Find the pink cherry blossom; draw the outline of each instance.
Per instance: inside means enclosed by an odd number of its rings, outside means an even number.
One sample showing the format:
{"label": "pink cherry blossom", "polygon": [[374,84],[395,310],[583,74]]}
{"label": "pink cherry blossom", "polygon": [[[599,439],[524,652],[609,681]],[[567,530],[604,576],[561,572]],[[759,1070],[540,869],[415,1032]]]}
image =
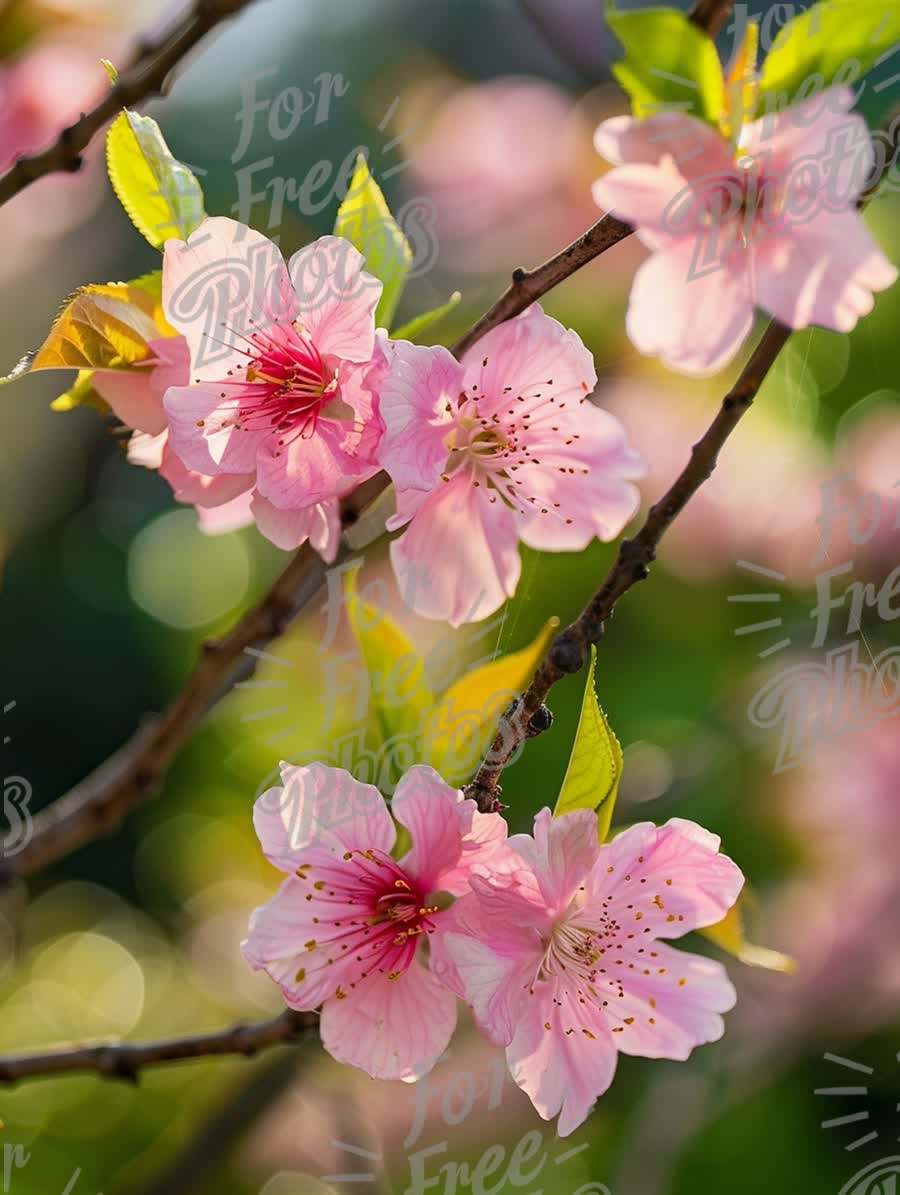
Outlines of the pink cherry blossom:
{"label": "pink cherry blossom", "polygon": [[[377,471],[374,452],[382,431],[375,396],[376,379],[384,367],[384,353],[375,354],[374,311],[383,287],[362,269],[362,256],[346,239],[325,236],[293,255],[288,266],[275,245],[259,233],[225,217],[206,220],[187,240],[166,243],[163,271],[164,312],[170,323],[186,337],[190,352],[189,384],[169,388],[165,400],[171,439],[178,456],[191,469],[205,475],[246,475],[254,480],[261,499],[280,512],[298,512],[340,498]],[[273,515],[282,531],[292,520]]]}
{"label": "pink cherry blossom", "polygon": [[718,853],[719,839],[691,822],[676,818],[659,828],[647,822],[632,826],[606,845],[597,844],[597,815],[585,809],[554,820],[546,808],[535,818],[534,835],[509,838],[507,859],[487,876],[471,876],[472,892],[449,909],[441,933],[432,944],[432,969],[471,1005],[478,1025],[495,1044],[505,1045],[511,1074],[545,1120],[559,1114],[558,1131],[564,1137],[578,1127],[614,1077],[618,1052],[654,1058],[686,1059],[694,1046],[719,1039],[723,1032],[722,1014],[735,1004],[735,992],[721,964],[671,947],[660,941],[719,921],[734,903],[744,881],[734,862]]}
{"label": "pink cherry blossom", "polygon": [[171,444],[163,399],[170,387],[186,385],[189,378],[190,356],[186,339],[180,335],[147,342],[153,356],[134,371],[97,370],[93,376],[93,386],[117,416],[133,433],[128,446],[128,461],[158,471],[172,489],[177,502],[195,506],[201,530],[209,534],[223,534],[256,523],[261,533],[282,549],[293,550],[308,539],[328,563],[335,559],[340,533],[338,504],[335,499],[297,511],[280,511],[254,490],[254,474],[203,474],[186,466]]}
{"label": "pink cherry blossom", "polygon": [[394,817],[410,834],[412,846],[398,861],[390,854],[397,838],[394,823],[379,790],[355,780],[348,772],[318,764],[300,767],[281,764],[282,784],[259,797],[254,810],[255,826],[266,857],[289,876],[274,899],[254,913],[243,953],[253,968],[264,970],[280,987],[289,1007],[321,1010],[322,1044],[337,1060],[359,1067],[378,1079],[410,1079],[428,1071],[446,1047],[456,1023],[455,998],[424,965],[419,946],[435,932],[445,914],[433,898],[438,891],[458,895],[467,889],[469,875],[485,871],[505,845],[506,823],[499,815],[483,815],[428,767],[415,766],[400,780],[390,806]]}
{"label": "pink cherry blossom", "polygon": [[536,306],[488,333],[458,363],[446,349],[393,341],[386,344],[390,368],[381,386],[380,410],[386,427],[378,458],[396,485],[397,513],[387,522],[390,530],[409,524],[391,547],[391,559],[404,600],[419,614],[455,625],[488,617],[515,591],[520,574],[519,541],[542,551],[581,550],[595,537],[613,539],[638,507],[639,492],[631,482],[642,475],[642,460],[629,446],[619,421],[587,400],[597,381],[591,356],[574,331],[566,329]]}
{"label": "pink cherry blossom", "polygon": [[781,113],[744,125],[736,152],[712,127],[684,114],[667,112],[642,120],[621,116],[601,123],[595,137],[596,149],[616,167],[594,183],[594,197],[599,206],[634,224],[637,235],[652,254],[634,277],[627,318],[627,334],[641,353],[658,356],[670,367],[692,375],[712,372],[730,361],[751,328],[755,305],[796,329],[815,324],[846,333],[874,307],[873,295],[894,283],[898,270],[883,256],[855,208],[872,172],[874,152],[863,118],[848,114],[855,98],[848,88],[834,87]]}

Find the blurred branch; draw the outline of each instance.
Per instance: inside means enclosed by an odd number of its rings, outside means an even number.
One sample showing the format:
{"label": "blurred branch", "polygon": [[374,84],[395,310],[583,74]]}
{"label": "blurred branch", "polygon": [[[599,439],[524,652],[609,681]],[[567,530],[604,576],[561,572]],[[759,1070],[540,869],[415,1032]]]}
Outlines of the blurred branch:
{"label": "blurred branch", "polygon": [[276,1018],[255,1024],[240,1024],[216,1033],[149,1043],[128,1043],[77,1047],[36,1054],[0,1057],[0,1083],[12,1083],[28,1078],[77,1072],[90,1072],[109,1078],[136,1081],[141,1069],[155,1064],[238,1054],[250,1057],[271,1046],[296,1041],[319,1025],[318,1013],[287,1009]]}
{"label": "blurred branch", "polygon": [[[123,746],[71,791],[34,816],[32,840],[9,864],[20,875],[28,875],[113,830],[132,808],[156,793],[173,759],[206,714],[238,681],[253,673],[258,658],[253,655],[286,630],[296,614],[314,598],[324,580],[327,567],[308,544],[300,550],[257,605],[246,612],[232,630],[220,638],[206,641],[192,673],[165,711],[143,724]],[[381,475],[361,486],[343,505],[344,527],[350,527],[358,520],[366,506],[387,487],[387,479]]]}
{"label": "blurred branch", "polygon": [[0,206],[40,178],[54,172],[75,172],[81,168],[83,151],[98,131],[124,107],[133,106],[161,92],[167,76],[199,41],[219,23],[243,9],[252,0],[194,0],[184,17],[158,41],[143,39],[139,42],[129,66],[97,106],[61,131],[56,141],[46,149],[32,156],[22,156],[0,179]]}
{"label": "blurred branch", "polygon": [[690,19],[697,25],[715,39],[721,30],[732,8],[733,0],[698,0],[689,11]]}
{"label": "blurred branch", "polygon": [[642,527],[635,536],[621,541],[615,560],[602,584],[579,617],[556,638],[525,694],[502,716],[492,747],[465,793],[476,800],[481,810],[492,811],[499,808],[499,782],[503,769],[524,740],[536,734],[531,721],[543,705],[553,685],[565,677],[580,670],[588,658],[591,645],[599,641],[618,600],[636,583],[646,578],[663,534],[714,470],[722,446],[751,405],[761,385],[791,333],[791,328],[772,320],[733,387],[724,398],[720,410],[705,434],[693,447],[689,461],[669,490],[652,506]]}

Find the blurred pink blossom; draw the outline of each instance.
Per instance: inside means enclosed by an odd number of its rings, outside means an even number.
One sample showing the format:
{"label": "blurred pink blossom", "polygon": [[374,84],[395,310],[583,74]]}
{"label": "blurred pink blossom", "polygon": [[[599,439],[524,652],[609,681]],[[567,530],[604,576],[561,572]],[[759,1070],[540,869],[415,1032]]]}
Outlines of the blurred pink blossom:
{"label": "blurred pink blossom", "polygon": [[[821,512],[821,486],[828,475],[827,455],[805,429],[778,418],[759,405],[722,450],[719,466],[667,531],[658,553],[670,570],[692,581],[732,570],[740,559],[785,572],[791,583],[801,584],[811,577],[819,540],[818,520]],[[657,500],[687,463],[690,447],[708,427],[721,399],[716,391],[707,398],[676,389],[666,391],[647,382],[627,379],[600,389],[599,400],[621,421],[635,447],[648,462],[648,474],[642,488],[648,504]]]}
{"label": "blurred pink blossom", "polygon": [[529,262],[546,256],[584,231],[597,217],[588,193],[589,171],[594,164],[590,145],[591,125],[566,92],[552,84],[536,79],[509,77],[450,89],[442,94],[433,80],[410,97],[411,110],[433,109],[424,132],[411,136],[404,149],[410,157],[409,186],[414,193],[426,193],[437,207],[437,231],[452,268],[478,273],[519,266],[525,245]]}
{"label": "blurred pink blossom", "polygon": [[[847,114],[857,98],[850,88],[834,87],[783,112],[744,125],[736,155],[730,143],[707,124],[680,113],[666,112],[642,120],[622,116],[604,122],[596,132],[597,150],[616,167],[593,185],[598,206],[635,225],[637,235],[652,254],[634,276],[627,318],[628,335],[641,353],[660,357],[668,367],[689,374],[710,374],[730,362],[750,330],[757,304],[794,329],[815,324],[846,333],[874,307],[874,293],[893,285],[898,272],[878,248],[856,209],[856,201],[867,185],[875,157],[863,117]],[[855,155],[847,155],[846,141],[852,141]]]}

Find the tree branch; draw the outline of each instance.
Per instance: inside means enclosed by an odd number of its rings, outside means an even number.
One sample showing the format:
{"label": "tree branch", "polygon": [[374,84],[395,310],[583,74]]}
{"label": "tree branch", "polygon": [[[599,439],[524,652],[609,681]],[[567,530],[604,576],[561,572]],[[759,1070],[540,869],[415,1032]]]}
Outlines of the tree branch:
{"label": "tree branch", "polygon": [[631,235],[633,227],[611,215],[605,215],[576,241],[532,271],[521,268],[514,271],[511,284],[486,313],[451,348],[455,356],[460,357],[487,332],[524,311],[533,303],[608,249]]}
{"label": "tree branch", "polygon": [[[224,637],[206,641],[192,673],[164,712],[144,723],[124,745],[71,791],[34,816],[31,842],[9,863],[18,875],[30,874],[103,835],[111,832],[132,808],[157,792],[171,762],[211,707],[233,688],[237,681],[253,674],[257,661],[256,653],[285,631],[298,612],[311,602],[325,580],[326,566],[308,543],[298,552],[259,603],[246,612]],[[351,528],[389,483],[383,474],[362,485],[343,505],[343,526]]]}
{"label": "tree branch", "polygon": [[45,150],[30,156],[22,156],[0,179],[0,206],[40,178],[55,172],[75,172],[81,168],[83,151],[98,131],[124,107],[133,106],[161,91],[168,75],[198,42],[218,24],[247,6],[252,0],[194,0],[185,16],[158,41],[140,40],[129,66],[97,106],[61,131],[56,141]]}
{"label": "tree branch", "polygon": [[77,1072],[88,1072],[109,1078],[136,1081],[140,1071],[148,1065],[230,1055],[252,1056],[271,1046],[297,1041],[307,1033],[318,1028],[319,1018],[316,1012],[300,1012],[287,1009],[274,1019],[254,1024],[238,1024],[219,1032],[150,1043],[130,1043],[84,1046],[35,1054],[0,1057],[0,1082],[10,1084],[26,1078]]}
{"label": "tree branch", "polygon": [[[633,233],[633,226],[607,213],[576,241],[532,271],[521,268],[514,271],[511,284],[480,320],[451,347],[458,358],[490,330],[519,314],[585,265]],[[692,21],[714,38],[722,27],[732,7],[732,0],[698,0],[689,13]]]}
{"label": "tree branch", "polygon": [[540,732],[532,720],[544,704],[551,687],[567,675],[580,671],[587,659],[591,645],[598,642],[618,600],[634,585],[647,577],[662,535],[714,470],[720,450],[753,401],[782,347],[791,335],[791,328],[772,320],[733,387],[725,397],[719,411],[706,433],[693,447],[689,461],[667,492],[652,506],[642,527],[634,537],[621,541],[617,555],[603,583],[578,618],[557,636],[524,695],[501,718],[491,748],[474,779],[465,789],[466,796],[474,798],[483,812],[499,810],[500,778],[504,768],[523,741]]}

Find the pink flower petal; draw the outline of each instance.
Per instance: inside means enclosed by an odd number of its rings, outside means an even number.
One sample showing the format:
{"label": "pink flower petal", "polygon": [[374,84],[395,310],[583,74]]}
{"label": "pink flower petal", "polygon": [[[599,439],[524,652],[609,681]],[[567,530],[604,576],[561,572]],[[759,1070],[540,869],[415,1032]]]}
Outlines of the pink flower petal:
{"label": "pink flower petal", "polygon": [[528,1002],[528,989],[538,973],[543,950],[540,939],[514,927],[503,927],[498,935],[490,925],[481,926],[481,937],[472,934],[438,933],[432,939],[432,970],[468,1003],[479,1027],[492,1044],[505,1047],[512,1042]]}
{"label": "pink flower petal", "polygon": [[615,117],[602,122],[595,132],[594,144],[599,154],[616,166],[639,164],[655,165],[669,157],[685,180],[704,179],[733,170],[734,161],[727,141],[705,122],[678,112],[663,112],[643,119],[626,116]]}
{"label": "pink flower petal", "polygon": [[564,912],[578,888],[582,886],[601,854],[597,831],[597,814],[592,810],[578,810],[554,819],[549,808],[544,808],[535,816],[533,837],[528,835],[515,835],[508,840],[508,846],[528,864],[535,876],[544,900],[551,914]]}
{"label": "pink flower petal", "polygon": [[160,474],[172,487],[176,501],[185,504],[209,507],[217,507],[229,502],[251,489],[253,482],[253,474],[227,474],[207,475],[187,468],[169,444],[160,463]]}
{"label": "pink flower petal", "polygon": [[259,431],[237,430],[233,424],[236,407],[222,398],[219,391],[206,385],[171,387],[167,392],[164,400],[172,447],[177,455],[189,469],[208,475],[223,473],[248,474],[255,471],[260,447],[272,436],[268,430]]}
{"label": "pink flower petal", "polygon": [[594,182],[592,190],[594,201],[601,209],[638,226],[638,232],[643,236],[650,229],[654,238],[649,242],[653,247],[662,240],[673,238],[673,226],[668,218],[674,201],[686,192],[686,181],[671,162],[660,165],[637,164],[618,167]]}
{"label": "pink flower petal", "polygon": [[722,919],[735,902],[744,882],[743,874],[730,858],[719,853],[720,840],[693,822],[675,817],[660,828],[648,822],[634,825],[603,846],[600,860],[591,878],[587,900],[590,910],[597,913],[607,909],[614,911],[623,925],[627,923],[649,933],[650,937],[676,938],[692,930],[714,924]]}
{"label": "pink flower petal", "polygon": [[565,327],[535,304],[519,316],[489,331],[464,357],[464,386],[469,391],[480,395],[479,412],[489,416],[499,409],[515,411],[533,417],[536,409],[553,407],[557,411],[574,408],[596,385],[597,377],[592,356],[574,331]]}
{"label": "pink flower petal", "polygon": [[412,846],[399,862],[400,867],[418,882],[424,892],[431,893],[443,889],[442,877],[458,867],[462,855],[464,836],[471,827],[476,803],[464,800],[460,791],[452,788],[430,767],[419,765],[408,770],[397,785],[391,804],[393,817],[410,832]]}
{"label": "pink flower petal", "polygon": [[[350,956],[342,957],[337,946],[329,952],[327,945],[330,940],[341,937],[340,927],[322,923],[320,908],[307,901],[304,885],[295,876],[289,876],[273,899],[253,912],[247,936],[241,947],[244,957],[254,970],[263,970],[278,984],[287,1003],[295,1009],[314,1009],[333,994],[341,983],[349,983],[351,974],[358,969]],[[309,950],[304,943],[313,941],[321,948]],[[347,916],[352,916],[353,906],[347,906]]]}
{"label": "pink flower petal", "polygon": [[356,437],[347,423],[330,419],[320,419],[315,434],[308,438],[299,436],[286,444],[280,444],[276,437],[268,436],[261,444],[257,463],[259,492],[275,506],[286,510],[307,508],[341,495],[378,470],[375,463],[364,467],[355,451]]}
{"label": "pink flower petal", "polygon": [[873,292],[884,290],[896,281],[898,272],[879,249],[859,214],[854,211],[835,213],[822,210],[808,223],[789,228],[783,235],[762,239],[754,246],[757,298],[760,305],[794,329],[816,324],[841,332],[848,332],[854,328],[859,318],[869,313],[874,305]]}
{"label": "pink flower petal", "polygon": [[530,991],[513,1040],[507,1050],[507,1058],[513,1079],[528,1094],[540,1116],[548,1120],[559,1114],[557,1132],[560,1137],[567,1137],[586,1119],[596,1099],[609,1088],[616,1070],[617,1054],[611,1033],[600,1011],[592,1003],[582,1004],[563,981],[555,979],[540,982]]}
{"label": "pink flower petal", "polygon": [[442,483],[429,496],[404,534],[391,544],[391,561],[404,601],[423,617],[445,621],[454,627],[488,617],[514,594],[521,570],[514,517],[502,502],[490,503],[486,493],[475,488],[464,474],[459,472],[447,483]]}
{"label": "pink flower petal", "polygon": [[359,1067],[374,1078],[408,1080],[420,1077],[430,1070],[446,1049],[456,1024],[456,1000],[421,963],[415,962],[394,980],[383,974],[374,975],[355,989],[344,999],[327,999],[321,1014],[321,1037],[324,1047],[337,1061]]}
{"label": "pink flower petal", "polygon": [[715,961],[654,942],[652,966],[646,966],[648,954],[632,956],[637,966],[622,977],[620,989],[610,1001],[620,1022],[621,1032],[616,1034],[615,1046],[624,1054],[686,1061],[694,1047],[719,1040],[725,1031],[721,1014],[730,1010],[736,1002],[736,992],[723,966]]}
{"label": "pink flower petal", "polygon": [[633,282],[626,323],[628,336],[640,353],[659,356],[670,367],[689,374],[700,375],[715,372],[730,361],[751,329],[753,318],[753,302],[745,260],[729,262],[697,277],[690,276],[695,248],[693,238],[689,237],[657,252],[638,269]]}
{"label": "pink flower petal", "polygon": [[248,339],[255,328],[268,329],[275,323],[293,320],[298,311],[281,251],[264,235],[224,216],[206,219],[185,242],[173,240],[166,241],[163,266],[163,305],[166,318],[186,338],[190,351],[190,382],[223,379],[229,369],[246,364]]}
{"label": "pink flower petal", "polygon": [[115,414],[126,426],[153,436],[161,434],[167,427],[166,417],[161,398],[157,392],[152,375],[152,365],[128,371],[98,370],[94,372],[92,382],[95,389],[109,404]]}
{"label": "pink flower petal", "polygon": [[302,863],[304,850],[314,844],[340,856],[351,850],[378,850],[389,853],[395,841],[395,829],[382,796],[374,786],[360,783],[344,770],[315,763],[303,766],[282,765],[283,786],[270,788],[257,799],[253,813],[254,825],[265,855],[275,866],[290,874]]}
{"label": "pink flower petal", "polygon": [[250,506],[251,514],[260,532],[276,546],[287,551],[294,550],[308,540],[327,563],[332,563],[336,556],[341,534],[339,503],[333,500],[299,510],[282,510],[276,507],[259,493],[254,492]]}
{"label": "pink flower petal", "polygon": [[388,351],[389,371],[380,389],[379,408],[385,427],[385,434],[378,451],[378,459],[399,490],[410,488],[428,490],[434,487],[447,463],[448,451],[445,441],[451,417],[447,410],[448,399],[456,400],[462,387],[463,369],[446,348],[418,346],[405,341],[392,341]]}
{"label": "pink flower petal", "polygon": [[136,431],[129,437],[127,452],[127,460],[131,463],[141,467],[152,469],[159,469],[165,460],[168,446],[169,434],[167,429],[157,435],[151,435],[147,433]]}
{"label": "pink flower petal", "polygon": [[227,534],[253,524],[253,517],[250,507],[252,494],[249,490],[227,501],[211,507],[205,507],[198,504],[196,508],[199,529],[205,534],[210,535]]}
{"label": "pink flower petal", "polygon": [[302,326],[314,341],[319,352],[353,362],[366,362],[372,357],[375,341],[374,313],[383,289],[382,283],[363,269],[364,257],[345,237],[324,236],[290,257],[289,272],[298,303]]}

